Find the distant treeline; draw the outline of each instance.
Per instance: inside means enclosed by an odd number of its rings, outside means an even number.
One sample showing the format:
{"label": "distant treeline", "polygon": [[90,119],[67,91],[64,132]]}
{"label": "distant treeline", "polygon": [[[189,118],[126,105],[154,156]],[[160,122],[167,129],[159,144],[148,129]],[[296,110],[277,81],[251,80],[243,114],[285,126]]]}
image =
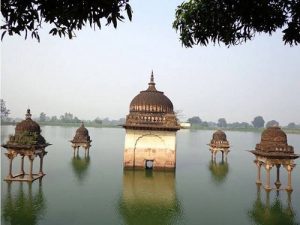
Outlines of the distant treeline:
{"label": "distant treeline", "polygon": [[[75,116],[71,113],[66,113],[58,117],[56,116],[50,116],[52,117],[47,116],[43,111],[38,118],[34,118],[34,120],[38,121],[40,125],[67,126],[78,126],[83,121],[86,126],[99,127],[111,127],[120,126],[125,123],[125,119],[123,118],[122,118],[118,120],[111,120],[108,118],[101,119],[97,117],[93,120],[88,120],[80,119],[76,116]],[[15,119],[7,117],[2,119],[1,120],[2,124],[15,124],[23,119]]]}
{"label": "distant treeline", "polygon": [[[265,121],[262,116],[256,116],[251,123],[245,122],[238,122],[228,123],[225,118],[221,118],[216,122],[208,121],[210,122],[201,120],[199,116],[193,116],[187,120],[191,125],[192,128],[196,128],[200,129],[209,128],[213,129],[217,128],[228,129],[247,129],[252,130],[273,126],[280,126],[279,122],[275,120],[271,120],[265,123]],[[300,129],[300,124],[295,124],[294,122],[290,122],[289,124],[283,126],[281,125],[283,128],[292,129]]]}

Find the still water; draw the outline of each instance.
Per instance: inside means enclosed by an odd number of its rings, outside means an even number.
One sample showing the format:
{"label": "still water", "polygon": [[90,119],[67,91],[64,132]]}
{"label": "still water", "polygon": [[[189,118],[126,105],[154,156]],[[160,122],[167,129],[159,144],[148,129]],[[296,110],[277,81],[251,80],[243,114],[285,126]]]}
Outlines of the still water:
{"label": "still water", "polygon": [[[228,224],[232,225],[263,224],[277,225],[300,224],[300,165],[293,170],[293,193],[289,196],[286,191],[277,192],[273,190],[268,194],[262,189],[257,188],[255,183],[256,177],[256,167],[253,162],[254,156],[246,151],[254,148],[256,143],[260,141],[260,134],[249,132],[225,132],[232,146],[227,162],[222,162],[219,154],[215,163],[211,162],[207,144],[211,138],[213,131],[202,131],[182,130],[177,133],[177,167],[175,173],[167,172],[123,171],[122,164],[125,130],[118,128],[88,128],[93,141],[89,157],[85,157],[82,148],[79,157],[74,157],[70,142],[77,128],[44,126],[42,134],[51,145],[46,149],[48,153],[44,159],[44,171],[47,175],[40,181],[36,180],[32,184],[16,182],[9,184],[1,180],[1,192],[2,224],[35,225],[100,225],[167,225],[171,224],[182,225],[210,225]],[[288,143],[294,146],[296,153],[300,154],[300,135],[288,134]],[[1,128],[2,143],[7,139],[8,135],[14,132],[14,126],[5,126]],[[7,160],[2,149],[1,169],[2,177],[6,176],[8,169]],[[281,180],[284,186],[287,182],[287,172],[281,168]],[[271,182],[275,183],[275,168],[271,172]],[[266,172],[262,170],[262,181]],[[38,159],[33,166],[38,167]],[[15,171],[20,170],[16,164]]]}

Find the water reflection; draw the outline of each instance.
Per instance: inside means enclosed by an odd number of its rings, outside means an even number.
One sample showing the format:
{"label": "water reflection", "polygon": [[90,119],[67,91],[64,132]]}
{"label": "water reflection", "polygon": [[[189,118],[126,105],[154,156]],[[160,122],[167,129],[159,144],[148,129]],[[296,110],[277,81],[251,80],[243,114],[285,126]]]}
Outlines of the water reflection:
{"label": "water reflection", "polygon": [[78,155],[77,155],[73,157],[71,162],[73,170],[78,180],[78,181],[82,183],[82,182],[86,176],[88,171],[88,169],[90,165],[90,157],[89,155],[82,157],[81,157]]}
{"label": "water reflection", "polygon": [[224,162],[223,158],[220,162],[216,162],[216,160],[211,160],[209,164],[209,169],[211,173],[212,177],[212,179],[216,184],[220,184],[224,182],[226,180],[229,170],[229,165],[226,159]]}
{"label": "water reflection", "polygon": [[[39,179],[39,184],[35,183],[24,183],[20,182],[12,183],[11,182],[7,183],[7,193],[2,200],[2,219],[4,222],[4,224],[17,225],[33,225],[38,224],[38,221],[42,218],[45,213],[46,209],[46,203],[42,189],[42,178]],[[37,190],[33,190],[34,187]]]}
{"label": "water reflection", "polygon": [[287,196],[286,204],[283,203],[278,191],[272,203],[270,197],[271,192],[263,190],[265,193],[265,199],[263,202],[261,195],[261,189],[260,185],[257,185],[257,193],[256,200],[253,205],[251,210],[248,213],[249,216],[254,223],[258,225],[295,225],[300,224],[295,221],[296,217],[295,213],[292,207],[291,198],[291,192],[286,192],[288,193],[283,192],[280,194],[286,194]]}
{"label": "water reflection", "polygon": [[175,183],[175,174],[170,172],[134,171],[124,171],[123,182],[123,192],[121,200],[119,202],[119,210],[124,220],[125,224],[132,225],[154,225],[152,224],[159,225],[174,224],[179,221],[181,214],[181,208],[180,203],[176,196]]}

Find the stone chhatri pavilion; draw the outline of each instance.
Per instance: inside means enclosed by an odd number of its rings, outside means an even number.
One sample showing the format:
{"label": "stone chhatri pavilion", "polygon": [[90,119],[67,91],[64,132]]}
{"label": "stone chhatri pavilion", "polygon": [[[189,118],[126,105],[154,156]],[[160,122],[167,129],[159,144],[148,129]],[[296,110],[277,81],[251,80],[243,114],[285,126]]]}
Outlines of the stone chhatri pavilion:
{"label": "stone chhatri pavilion", "polygon": [[84,148],[85,152],[85,156],[88,155],[89,155],[89,148],[90,150],[92,140],[90,138],[89,133],[87,129],[87,127],[86,129],[83,122],[82,122],[80,127],[76,130],[76,133],[73,139],[73,140],[70,141],[74,150],[74,157],[77,149],[77,155],[79,155],[79,149],[80,147]]}
{"label": "stone chhatri pavilion", "polygon": [[[44,176],[43,167],[43,159],[46,154],[45,148],[49,145],[41,134],[41,130],[39,124],[31,119],[30,109],[27,109],[26,119],[17,124],[15,130],[15,134],[10,136],[6,144],[1,146],[7,149],[7,153],[5,153],[9,160],[9,173],[4,180],[9,181],[27,181],[31,182],[35,180]],[[20,174],[13,174],[12,167],[13,169],[13,161],[17,156],[21,157]],[[33,173],[33,162],[37,155],[40,159],[40,165],[38,173]],[[30,165],[29,166],[29,172],[25,174],[24,167],[24,157],[28,157]]]}
{"label": "stone chhatri pavilion", "polygon": [[224,152],[225,154],[225,159],[227,159],[227,154],[228,156],[230,146],[225,133],[221,130],[217,130],[217,131],[213,133],[213,136],[211,141],[210,144],[207,144],[211,147],[209,149],[211,152],[211,156],[212,160],[216,160],[216,155],[219,150],[222,154],[222,161],[224,158]]}
{"label": "stone chhatri pavilion", "polygon": [[261,139],[261,143],[257,144],[255,150],[249,151],[257,157],[254,161],[258,168],[257,179],[256,183],[261,185],[261,166],[264,166],[266,170],[266,182],[265,186],[264,186],[266,190],[271,190],[270,181],[270,172],[273,167],[276,167],[277,171],[277,178],[275,184],[278,191],[281,185],[280,178],[280,167],[283,166],[287,170],[288,174],[288,184],[286,188],[287,191],[292,191],[292,181],[291,174],[294,167],[295,167],[294,160],[300,156],[295,154],[294,155],[294,151],[293,147],[288,145],[287,140],[287,136],[284,131],[283,131],[278,127],[269,127],[262,132]]}
{"label": "stone chhatri pavilion", "polygon": [[126,129],[124,159],[124,168],[137,168],[144,169],[146,168],[167,170],[170,169],[175,169],[176,165],[176,133],[180,128],[175,114],[173,110],[173,105],[169,98],[162,92],[157,90],[155,86],[153,73],[152,71],[150,82],[147,90],[141,91],[138,95],[134,97],[130,104],[130,111],[126,118],[126,121],[123,127]]}

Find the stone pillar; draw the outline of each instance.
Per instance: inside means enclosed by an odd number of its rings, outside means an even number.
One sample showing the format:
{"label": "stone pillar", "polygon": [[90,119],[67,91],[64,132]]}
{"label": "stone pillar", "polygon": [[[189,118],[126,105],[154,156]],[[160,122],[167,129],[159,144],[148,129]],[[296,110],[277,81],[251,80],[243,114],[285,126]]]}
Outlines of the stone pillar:
{"label": "stone pillar", "polygon": [[7,178],[7,179],[11,179],[13,178],[12,171],[12,166],[13,160],[16,155],[14,154],[15,153],[9,152],[4,154],[8,157],[9,161],[9,172]]}
{"label": "stone pillar", "polygon": [[25,174],[24,167],[24,157],[26,156],[22,155],[21,158],[21,163],[20,174],[23,175]]}
{"label": "stone pillar", "polygon": [[262,184],[261,179],[261,167],[262,163],[257,160],[253,161],[255,162],[258,170],[257,171],[257,177],[256,184]]}
{"label": "stone pillar", "polygon": [[222,162],[224,159],[224,151],[221,151],[222,155]]}
{"label": "stone pillar", "polygon": [[77,148],[77,157],[79,154],[79,145]]}
{"label": "stone pillar", "polygon": [[266,164],[265,167],[267,173],[266,174],[266,182],[265,189],[268,191],[272,189],[270,185],[270,170],[272,169],[272,165],[268,164]]}
{"label": "stone pillar", "polygon": [[33,165],[34,155],[29,155],[28,157],[30,162],[29,173],[29,179],[32,180],[33,180]]}
{"label": "stone pillar", "polygon": [[39,155],[40,159],[40,166],[39,171],[39,175],[44,175],[43,170],[43,160],[44,156],[43,153]]}
{"label": "stone pillar", "polygon": [[281,164],[276,164],[277,173],[275,185],[277,188],[278,189],[279,189],[281,185],[280,178],[280,170]]}
{"label": "stone pillar", "polygon": [[291,192],[292,191],[293,191],[292,185],[292,181],[291,174],[294,167],[295,166],[290,164],[286,166],[286,168],[288,172],[288,184],[286,188],[286,190]]}

